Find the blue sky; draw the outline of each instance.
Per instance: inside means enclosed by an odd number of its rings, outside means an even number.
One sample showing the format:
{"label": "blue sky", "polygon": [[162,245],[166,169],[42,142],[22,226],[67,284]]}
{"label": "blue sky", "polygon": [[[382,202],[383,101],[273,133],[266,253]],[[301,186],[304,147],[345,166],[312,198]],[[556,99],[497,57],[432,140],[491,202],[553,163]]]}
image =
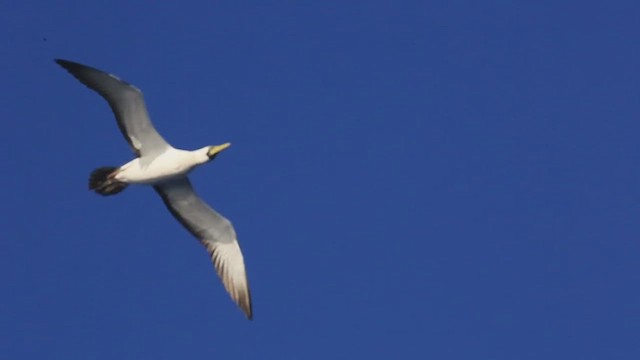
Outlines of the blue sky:
{"label": "blue sky", "polygon": [[[504,359],[635,359],[640,357],[640,264],[639,71],[637,2],[401,1],[314,1],[111,2],[33,1],[0,4],[1,122],[2,259],[0,269],[0,359],[174,359],[178,358],[289,359],[367,358]],[[255,321],[247,321],[226,295],[202,247],[169,214],[151,188],[133,187],[115,197],[103,198],[86,190],[88,173],[98,166],[123,164],[132,157],[105,102],[53,63],[53,58],[69,58],[116,74],[143,89],[154,124],[174,146],[190,149],[230,141],[234,145],[212,163],[193,172],[192,181],[202,197],[233,221],[243,249],[254,302]]]}

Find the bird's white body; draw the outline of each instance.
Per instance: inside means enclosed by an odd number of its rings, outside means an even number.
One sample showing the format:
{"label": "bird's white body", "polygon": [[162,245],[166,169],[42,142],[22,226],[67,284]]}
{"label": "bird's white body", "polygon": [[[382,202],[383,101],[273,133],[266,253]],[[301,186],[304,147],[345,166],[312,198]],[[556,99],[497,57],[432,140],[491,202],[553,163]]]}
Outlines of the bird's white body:
{"label": "bird's white body", "polygon": [[145,158],[137,158],[121,166],[115,176],[116,180],[131,184],[153,184],[157,183],[188,174],[191,171],[196,167],[209,161],[210,159],[207,154],[210,147],[206,147],[192,151],[183,150],[169,147],[166,151],[150,160]]}

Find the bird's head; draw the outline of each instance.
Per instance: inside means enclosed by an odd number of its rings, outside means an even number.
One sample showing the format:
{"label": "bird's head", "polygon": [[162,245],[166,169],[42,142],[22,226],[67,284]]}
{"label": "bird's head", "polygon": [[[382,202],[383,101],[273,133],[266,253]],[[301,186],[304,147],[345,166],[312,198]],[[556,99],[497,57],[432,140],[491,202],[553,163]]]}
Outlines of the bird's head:
{"label": "bird's head", "polygon": [[206,153],[209,160],[210,161],[214,159],[219,153],[227,148],[232,144],[229,143],[225,143],[225,144],[214,146],[209,146],[205,149],[207,149],[207,153]]}

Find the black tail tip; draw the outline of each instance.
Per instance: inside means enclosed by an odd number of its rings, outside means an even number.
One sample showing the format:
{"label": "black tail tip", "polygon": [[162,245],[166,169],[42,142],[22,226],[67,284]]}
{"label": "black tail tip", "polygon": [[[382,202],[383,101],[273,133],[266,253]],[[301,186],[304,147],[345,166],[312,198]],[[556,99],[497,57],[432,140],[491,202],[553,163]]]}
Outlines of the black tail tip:
{"label": "black tail tip", "polygon": [[100,167],[91,172],[89,179],[89,189],[95,191],[95,192],[104,196],[110,195],[114,195],[124,190],[128,185],[128,184],[119,181],[114,179],[113,176],[118,168],[114,167]]}

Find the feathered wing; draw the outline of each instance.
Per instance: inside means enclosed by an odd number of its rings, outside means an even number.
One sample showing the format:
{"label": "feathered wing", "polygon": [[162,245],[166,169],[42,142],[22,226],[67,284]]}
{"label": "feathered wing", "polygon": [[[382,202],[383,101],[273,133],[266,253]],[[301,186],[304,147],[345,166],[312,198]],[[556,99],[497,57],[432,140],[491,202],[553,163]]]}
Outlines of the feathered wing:
{"label": "feathered wing", "polygon": [[170,146],[156,130],[151,122],[147,111],[142,92],[137,88],[113,75],[85,65],[66,60],[56,59],[55,61],[85,85],[99,94],[107,101],[115,116],[120,130],[136,155],[141,156],[153,156],[160,153]]}
{"label": "feathered wing", "polygon": [[164,183],[155,185],[154,187],[173,216],[194,236],[200,240],[207,250],[217,272],[230,296],[243,311],[250,320],[252,317],[252,310],[251,299],[242,252],[239,246],[234,229],[231,223],[201,200],[194,191],[187,176]]}

